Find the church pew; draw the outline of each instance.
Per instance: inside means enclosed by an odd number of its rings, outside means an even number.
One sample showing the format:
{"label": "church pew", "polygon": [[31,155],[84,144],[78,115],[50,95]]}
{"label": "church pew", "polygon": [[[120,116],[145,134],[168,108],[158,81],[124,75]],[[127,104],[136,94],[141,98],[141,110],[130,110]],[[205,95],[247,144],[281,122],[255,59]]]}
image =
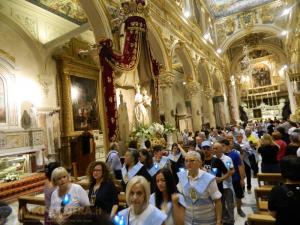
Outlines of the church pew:
{"label": "church pew", "polygon": [[[44,219],[45,205],[45,201],[44,197],[32,196],[22,196],[18,198],[19,207],[18,212],[18,218],[21,223],[32,220],[42,220]],[[28,204],[38,205],[34,208],[32,210],[28,210],[27,205]]]}
{"label": "church pew", "polygon": [[267,212],[268,208],[268,201],[269,195],[272,189],[272,187],[268,186],[264,186],[260,187],[256,187],[255,190],[255,195],[257,206],[257,208],[260,213]]}
{"label": "church pew", "polygon": [[122,180],[115,180],[114,185],[115,183],[116,189],[118,190],[119,194],[120,192],[124,192],[125,191],[122,184]]}
{"label": "church pew", "polygon": [[257,175],[258,183],[259,187],[264,186],[266,186],[265,182],[269,183],[267,186],[271,186],[278,185],[284,182],[284,180],[281,175],[281,173],[258,173]]}
{"label": "church pew", "polygon": [[126,198],[126,196],[124,192],[120,192],[122,193],[118,194],[118,198],[119,204],[118,203],[119,207],[119,210],[127,207]]}
{"label": "church pew", "polygon": [[275,225],[275,217],[274,219],[271,215],[267,214],[269,215],[259,214],[249,214],[247,218],[247,221],[248,225]]}

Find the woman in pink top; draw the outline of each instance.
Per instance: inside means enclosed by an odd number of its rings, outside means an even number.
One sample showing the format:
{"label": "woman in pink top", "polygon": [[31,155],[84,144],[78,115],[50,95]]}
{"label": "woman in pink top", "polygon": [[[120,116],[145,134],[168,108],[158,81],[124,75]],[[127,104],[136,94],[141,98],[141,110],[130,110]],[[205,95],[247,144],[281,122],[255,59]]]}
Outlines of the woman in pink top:
{"label": "woman in pink top", "polygon": [[278,131],[274,131],[272,134],[272,136],[274,140],[275,143],[279,146],[279,150],[277,154],[277,160],[279,161],[284,157],[286,153],[286,149],[287,145],[286,142],[281,139],[281,133]]}

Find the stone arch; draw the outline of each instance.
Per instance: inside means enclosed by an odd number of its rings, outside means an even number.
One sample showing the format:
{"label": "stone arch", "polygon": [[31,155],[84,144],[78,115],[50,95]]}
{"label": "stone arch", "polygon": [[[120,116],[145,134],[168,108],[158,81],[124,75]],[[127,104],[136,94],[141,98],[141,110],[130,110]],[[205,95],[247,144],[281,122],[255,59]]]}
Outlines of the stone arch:
{"label": "stone arch", "polygon": [[214,93],[219,95],[222,94],[222,86],[220,82],[220,80],[217,74],[215,73],[213,73],[212,76],[212,88],[214,89]]}
{"label": "stone arch", "polygon": [[177,54],[181,62],[182,62],[184,74],[187,80],[195,80],[195,70],[193,65],[193,61],[191,56],[185,45],[182,41],[179,41],[173,45],[171,51],[171,58],[173,58],[175,54]]}
{"label": "stone arch", "polygon": [[90,1],[83,0],[79,0],[81,6],[84,10],[88,18],[90,24],[93,29],[94,37],[95,35],[95,40],[98,41],[102,39],[108,38],[113,40],[110,23],[109,20],[109,16],[107,11],[102,1],[94,0],[88,0]]}
{"label": "stone arch", "polygon": [[0,128],[2,125],[7,126],[16,126],[18,123],[16,103],[15,90],[15,77],[14,72],[15,74],[16,66],[14,60],[15,59],[6,52],[0,49],[0,82],[1,80],[0,85],[3,84],[4,98],[4,99],[5,121],[0,121]]}
{"label": "stone arch", "polygon": [[[269,44],[261,44],[254,46],[253,46],[249,48],[249,52],[251,52],[254,50],[266,50],[273,53],[279,57],[279,62],[283,63],[281,64],[286,64],[287,62],[287,58],[282,49],[279,47],[275,45],[271,44],[267,43]],[[235,71],[238,65],[238,62],[242,59],[243,55],[243,53],[242,51],[234,57],[232,61],[230,71]]]}
{"label": "stone arch", "polygon": [[204,61],[203,62],[199,62],[197,69],[198,69],[198,81],[201,85],[209,87],[211,86],[210,75],[209,70],[207,66]]}
{"label": "stone arch", "polygon": [[148,30],[148,38],[151,48],[152,53],[155,59],[161,64],[165,67],[166,71],[169,71],[171,68],[170,60],[169,60],[165,44],[163,42],[157,30],[152,22],[148,22],[147,24]]}
{"label": "stone arch", "polygon": [[252,33],[269,33],[273,35],[275,35],[281,32],[283,30],[273,25],[256,25],[251,29],[244,29],[240,30],[227,39],[221,44],[220,43],[220,48],[221,48],[223,53],[237,40],[238,40]]}
{"label": "stone arch", "polygon": [[43,66],[42,60],[43,58],[40,52],[41,45],[38,45],[38,44],[34,37],[28,32],[24,29],[18,24],[8,17],[0,12],[0,22],[2,22],[4,23],[15,31],[24,41],[26,43],[33,54],[33,56],[39,68],[39,71],[42,71],[42,64]]}

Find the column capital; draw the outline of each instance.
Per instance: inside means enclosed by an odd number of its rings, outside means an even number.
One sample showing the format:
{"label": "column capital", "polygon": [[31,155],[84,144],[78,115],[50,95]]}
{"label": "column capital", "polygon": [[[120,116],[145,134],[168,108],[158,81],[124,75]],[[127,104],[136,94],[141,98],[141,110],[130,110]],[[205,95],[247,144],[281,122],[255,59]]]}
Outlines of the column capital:
{"label": "column capital", "polygon": [[197,94],[198,93],[200,93],[200,84],[196,81],[188,81],[186,85],[186,89],[189,95],[193,96]]}
{"label": "column capital", "polygon": [[208,85],[205,85],[202,91],[204,95],[207,99],[211,99],[212,98],[214,94],[214,90]]}
{"label": "column capital", "polygon": [[170,72],[171,71],[167,71],[163,73],[159,76],[159,86],[164,88],[165,87],[172,87],[175,81],[175,75]]}

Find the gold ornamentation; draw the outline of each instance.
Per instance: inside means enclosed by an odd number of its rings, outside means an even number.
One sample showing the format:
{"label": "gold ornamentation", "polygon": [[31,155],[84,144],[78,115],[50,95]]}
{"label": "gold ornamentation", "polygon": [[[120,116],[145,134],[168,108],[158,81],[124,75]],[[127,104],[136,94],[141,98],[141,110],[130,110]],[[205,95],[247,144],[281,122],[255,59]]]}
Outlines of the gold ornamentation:
{"label": "gold ornamentation", "polygon": [[196,188],[191,187],[193,188],[190,188],[189,193],[190,193],[190,197],[193,201],[197,200],[197,193],[195,189]]}

